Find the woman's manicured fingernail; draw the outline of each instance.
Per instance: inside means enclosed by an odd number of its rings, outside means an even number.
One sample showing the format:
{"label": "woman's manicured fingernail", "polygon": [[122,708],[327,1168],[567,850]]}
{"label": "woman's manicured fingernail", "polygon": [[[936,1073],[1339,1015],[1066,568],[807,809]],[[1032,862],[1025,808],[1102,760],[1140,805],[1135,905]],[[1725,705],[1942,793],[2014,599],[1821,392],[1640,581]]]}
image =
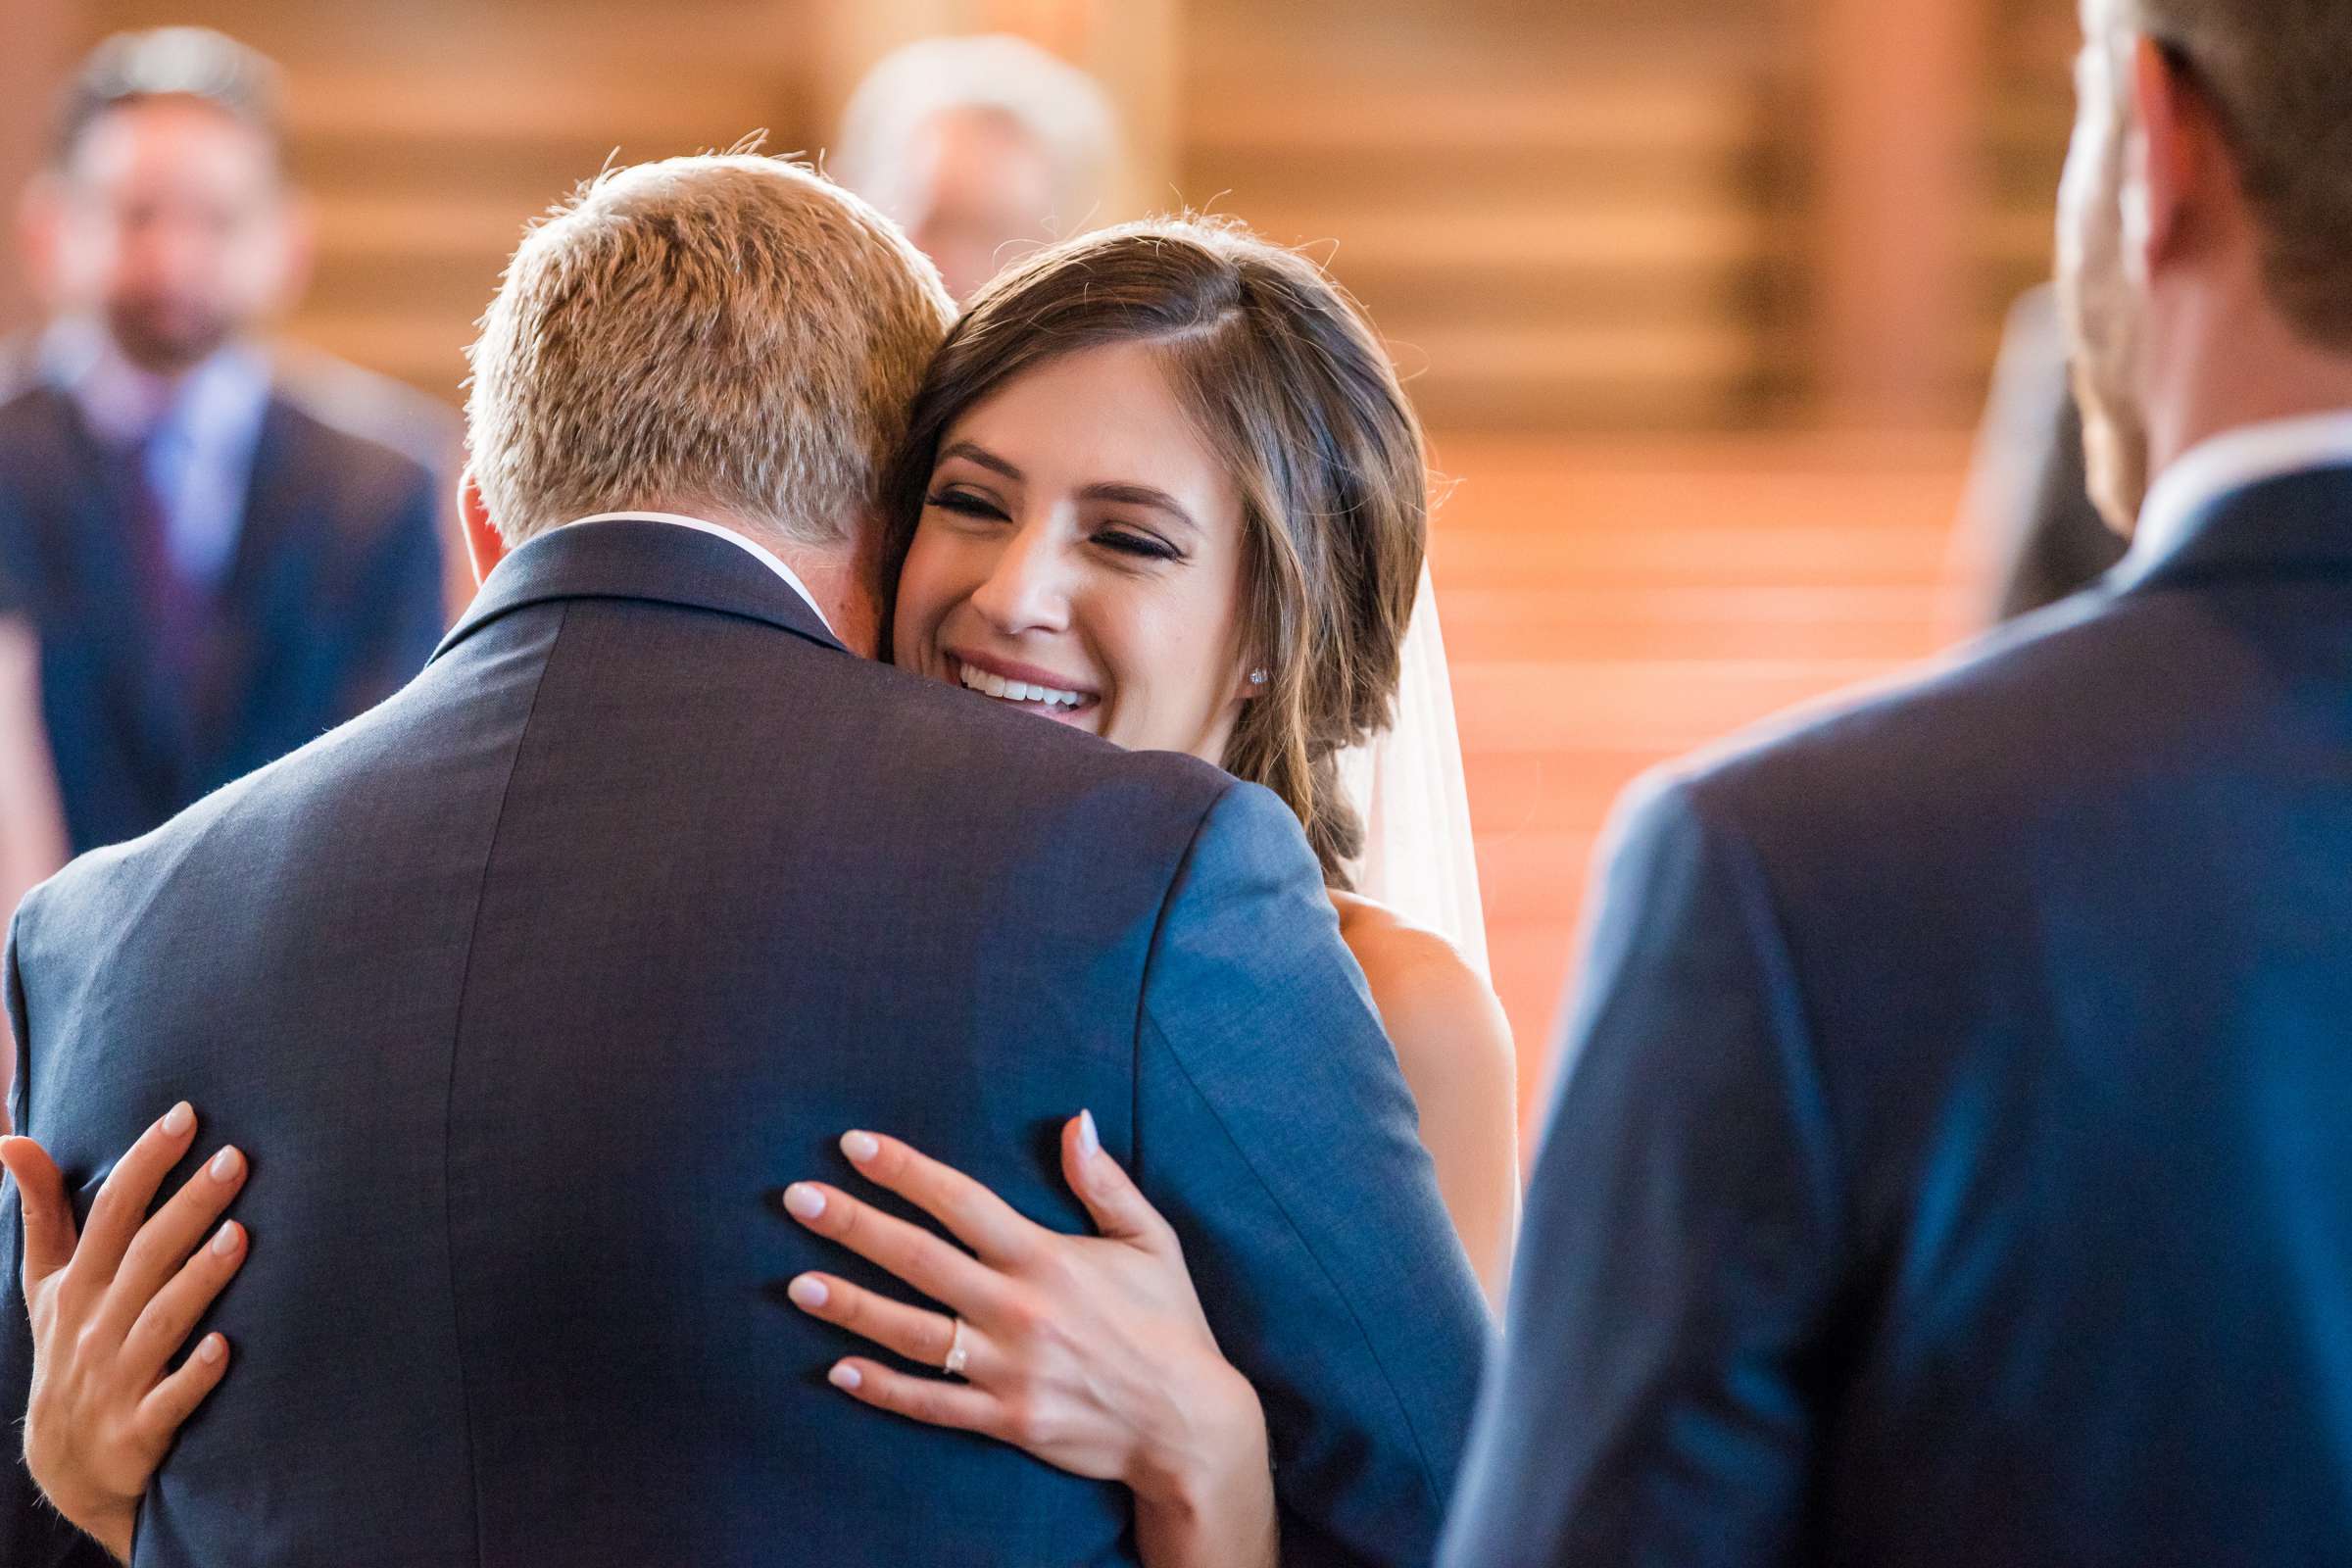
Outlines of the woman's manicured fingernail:
{"label": "woman's manicured fingernail", "polygon": [[804,1275],[794,1279],[788,1287],[788,1298],[797,1305],[805,1309],[815,1310],[823,1307],[829,1298],[829,1290],[822,1280],[813,1275]]}
{"label": "woman's manicured fingernail", "polygon": [[231,1145],[219,1152],[208,1166],[209,1174],[217,1181],[225,1182],[234,1179],[240,1170],[242,1159],[240,1152]]}
{"label": "woman's manicured fingernail", "polygon": [[223,1225],[213,1240],[212,1250],[220,1257],[230,1256],[238,1248],[241,1240],[238,1226],[233,1222]]}
{"label": "woman's manicured fingernail", "polygon": [[1099,1131],[1090,1109],[1081,1109],[1078,1143],[1081,1156],[1090,1159],[1101,1150]]}
{"label": "woman's manicured fingernail", "polygon": [[852,1131],[842,1137],[841,1146],[846,1155],[854,1162],[861,1163],[874,1157],[879,1152],[879,1143],[871,1134],[860,1131]]}
{"label": "woman's manicured fingernail", "polygon": [[218,1363],[225,1352],[225,1342],[220,1334],[216,1333],[207,1336],[198,1348],[197,1354],[205,1363]]}
{"label": "woman's manicured fingernail", "polygon": [[846,1391],[853,1392],[860,1388],[862,1381],[861,1375],[856,1367],[845,1362],[837,1364],[828,1372],[828,1380],[834,1387]]}
{"label": "woman's manicured fingernail", "polygon": [[175,1137],[184,1134],[192,1127],[194,1120],[193,1108],[183,1101],[172,1108],[162,1120],[162,1129],[168,1135]]}
{"label": "woman's manicured fingernail", "polygon": [[788,1187],[784,1196],[784,1205],[788,1212],[799,1219],[811,1220],[821,1216],[825,1209],[825,1198],[819,1190],[808,1183],[797,1183]]}

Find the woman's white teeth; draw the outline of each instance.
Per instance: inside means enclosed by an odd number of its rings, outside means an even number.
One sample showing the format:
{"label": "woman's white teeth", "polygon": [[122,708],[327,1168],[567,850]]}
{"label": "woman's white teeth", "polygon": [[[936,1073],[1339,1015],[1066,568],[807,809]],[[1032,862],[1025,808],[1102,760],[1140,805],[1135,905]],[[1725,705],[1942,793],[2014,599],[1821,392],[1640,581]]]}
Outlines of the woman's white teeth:
{"label": "woman's white teeth", "polygon": [[959,680],[967,688],[1001,700],[1043,704],[1052,707],[1076,708],[1082,700],[1079,693],[1007,679],[969,665],[959,665]]}

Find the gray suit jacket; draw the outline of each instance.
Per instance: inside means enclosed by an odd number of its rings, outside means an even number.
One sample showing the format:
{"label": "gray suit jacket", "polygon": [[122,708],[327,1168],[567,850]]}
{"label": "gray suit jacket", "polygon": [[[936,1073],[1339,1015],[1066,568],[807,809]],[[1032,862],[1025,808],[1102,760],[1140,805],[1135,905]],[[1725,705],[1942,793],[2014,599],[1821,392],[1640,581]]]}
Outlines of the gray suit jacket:
{"label": "gray suit jacket", "polygon": [[1571,1064],[1533,1178],[1509,1328],[1442,1559],[1451,1568],[1867,1564],[1887,1568],[2273,1568],[2352,1561],[2352,467],[2291,474],[2218,501],[2178,540],[1940,671],[1664,780],[1628,813],[1568,1034]]}
{"label": "gray suit jacket", "polygon": [[[562,528],[506,561],[425,672],[389,702],[129,845],[86,857],[28,902],[16,925],[8,990],[26,1054],[13,1108],[86,1198],[135,1133],[179,1097],[252,1155],[250,1261],[214,1317],[240,1349],[230,1379],[185,1431],[141,1517],[141,1564],[547,1565],[1130,1562],[1129,1498],[995,1444],[860,1409],[822,1382],[851,1340],[784,1303],[783,1283],[813,1265],[887,1284],[781,1216],[776,1196],[797,1177],[854,1181],[833,1145],[853,1125],[893,1131],[982,1177],[1043,1223],[1084,1229],[1053,1152],[1057,1124],[1084,1105],[1180,1233],[1219,1342],[1265,1397],[1289,1549],[1298,1562],[1408,1563],[1428,1556],[1466,1425],[1486,1318],[1415,1136],[1415,1114],[1297,826],[1271,795],[1181,757],[1132,754],[847,655],[784,584],[727,542],[651,520]],[[75,1560],[12,1467],[0,1481],[0,1555],[13,1566]],[[12,1196],[0,1397],[22,1408],[27,1357]]]}

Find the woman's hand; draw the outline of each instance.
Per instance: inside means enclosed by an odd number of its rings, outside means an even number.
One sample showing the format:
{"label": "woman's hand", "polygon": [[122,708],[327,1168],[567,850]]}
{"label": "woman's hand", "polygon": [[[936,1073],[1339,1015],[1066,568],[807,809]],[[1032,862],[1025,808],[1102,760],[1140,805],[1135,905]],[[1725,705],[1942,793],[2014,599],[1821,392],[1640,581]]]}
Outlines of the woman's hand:
{"label": "woman's hand", "polygon": [[1150,1568],[1199,1562],[1230,1568],[1276,1561],[1275,1518],[1263,1413],[1253,1390],[1221,1354],[1202,1312],[1173,1230],[1100,1146],[1091,1114],[1081,1113],[1062,1132],[1063,1172],[1102,1235],[1068,1237],[1032,1223],[979,1183],[893,1139],[852,1131],[841,1146],[860,1174],[925,1210],[971,1250],[969,1254],[827,1184],[798,1183],[785,1194],[787,1211],[810,1230],[838,1242],[954,1311],[956,1318],[905,1304],[825,1273],[802,1274],[788,1289],[798,1306],[916,1362],[945,1368],[960,1334],[963,1383],[916,1376],[857,1356],[836,1363],[829,1380],[861,1401],[919,1421],[987,1434],[1079,1476],[1123,1482],[1136,1494],[1139,1545]]}
{"label": "woman's hand", "polygon": [[247,1237],[238,1223],[212,1227],[244,1184],[248,1166],[237,1150],[224,1147],[151,1218],[144,1218],[162,1182],[193,1143],[197,1119],[184,1102],[146,1131],[106,1178],[79,1242],[63,1178],[46,1152],[29,1138],[0,1139],[0,1162],[18,1183],[24,1214],[23,1285],[32,1327],[34,1358],[24,1429],[24,1460],[33,1479],[63,1515],[127,1562],[139,1501],[179,1429],[227,1372],[227,1344],[211,1333],[175,1371],[169,1363],[247,1254]]}

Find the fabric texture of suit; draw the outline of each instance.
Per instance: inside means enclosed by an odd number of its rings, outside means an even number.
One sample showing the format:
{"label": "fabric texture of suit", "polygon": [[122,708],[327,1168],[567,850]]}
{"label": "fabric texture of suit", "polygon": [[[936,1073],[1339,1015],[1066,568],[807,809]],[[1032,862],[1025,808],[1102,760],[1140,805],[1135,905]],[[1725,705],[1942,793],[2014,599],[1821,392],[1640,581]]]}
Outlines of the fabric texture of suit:
{"label": "fabric texture of suit", "polygon": [[1453,1568],[1567,1563],[2190,1566],[2352,1561],[2352,467],[2276,477],[2210,504],[2171,545],[2132,559],[2100,588],[2003,632],[1954,666],[1660,782],[1625,816],[1566,1042],[1569,1063],[1534,1177],[1509,1321],[1441,1560]]}
{"label": "fabric texture of suit", "polygon": [[[856,1341],[787,1305],[783,1285],[813,1266],[906,1293],[780,1214],[780,1190],[805,1176],[857,1184],[834,1145],[853,1126],[891,1131],[979,1176],[1043,1224],[1088,1228],[1057,1168],[1057,1128],[1082,1106],[1179,1232],[1218,1341],[1265,1399],[1288,1552],[1298,1563],[1426,1561],[1468,1424],[1488,1320],[1416,1138],[1415,1113],[1296,822],[1272,795],[1184,757],[1132,753],[844,653],[786,584],[730,543],[661,522],[617,520],[555,530],[506,561],[425,672],[391,701],[131,845],[87,857],[28,901],[14,929],[10,1000],[27,1050],[14,1110],[57,1154],[82,1201],[138,1131],[180,1097],[254,1161],[239,1206],[254,1251],[216,1314],[239,1351],[230,1379],[185,1431],[140,1519],[141,1565],[1119,1564],[1134,1560],[1127,1495],[987,1441],[861,1409],[823,1382]],[[12,1566],[76,1560],[40,1523],[18,1467],[2,1519]],[[24,1403],[27,1352],[11,1195],[0,1398]]]}
{"label": "fabric texture of suit", "polygon": [[239,539],[217,608],[224,643],[212,711],[199,713],[186,681],[157,668],[131,547],[134,474],[93,436],[70,396],[38,378],[24,375],[0,405],[0,569],[16,575],[42,643],[43,706],[74,852],[141,835],[207,792],[295,749],[388,695],[420,668],[445,627],[438,479],[415,458],[344,426],[343,398],[311,391],[313,379],[274,387],[263,417]]}

